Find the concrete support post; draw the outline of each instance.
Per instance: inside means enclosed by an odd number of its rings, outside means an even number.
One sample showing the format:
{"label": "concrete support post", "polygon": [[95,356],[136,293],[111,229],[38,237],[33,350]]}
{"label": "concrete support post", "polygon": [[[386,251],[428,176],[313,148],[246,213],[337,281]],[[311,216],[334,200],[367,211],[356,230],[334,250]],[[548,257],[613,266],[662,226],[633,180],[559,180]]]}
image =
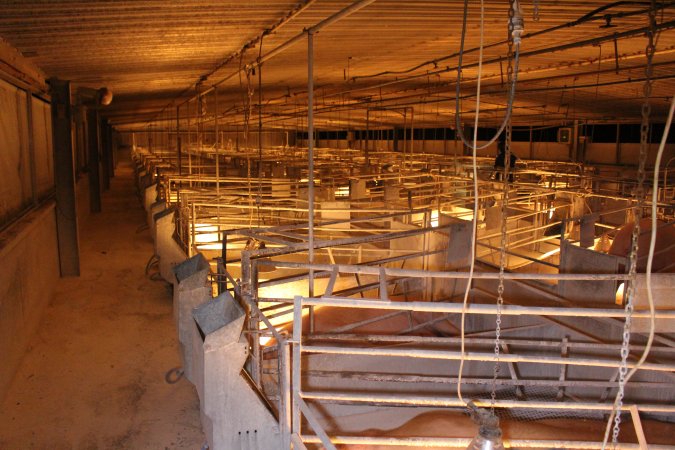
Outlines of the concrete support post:
{"label": "concrete support post", "polygon": [[70,82],[51,78],[50,82],[52,130],[54,161],[55,192],[57,205],[56,212],[58,245],[60,269],[61,276],[79,276],[80,272],[78,227],[76,205],[74,164],[73,162],[71,97]]}
{"label": "concrete support post", "polygon": [[90,191],[90,212],[95,213],[101,211],[101,178],[100,161],[101,163],[100,153],[99,118],[98,111],[91,109],[87,109],[87,136],[88,158],[88,167]]}

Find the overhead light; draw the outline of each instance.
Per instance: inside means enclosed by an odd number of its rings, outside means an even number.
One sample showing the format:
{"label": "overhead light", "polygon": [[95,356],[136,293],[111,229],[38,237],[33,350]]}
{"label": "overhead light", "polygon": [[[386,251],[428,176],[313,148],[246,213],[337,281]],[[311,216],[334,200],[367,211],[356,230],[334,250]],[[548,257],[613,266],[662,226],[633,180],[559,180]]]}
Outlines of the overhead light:
{"label": "overhead light", "polygon": [[110,105],[113,99],[113,93],[109,88],[105,87],[98,89],[81,86],[77,88],[77,95],[79,99],[79,102],[88,106],[105,106]]}
{"label": "overhead light", "polygon": [[471,442],[466,450],[503,450],[502,432],[499,426],[499,419],[493,412],[479,407],[472,401],[467,404],[472,418],[479,426],[479,433]]}
{"label": "overhead light", "polygon": [[113,94],[111,90],[106,87],[103,87],[98,90],[98,101],[100,105],[106,106],[111,104],[113,98]]}

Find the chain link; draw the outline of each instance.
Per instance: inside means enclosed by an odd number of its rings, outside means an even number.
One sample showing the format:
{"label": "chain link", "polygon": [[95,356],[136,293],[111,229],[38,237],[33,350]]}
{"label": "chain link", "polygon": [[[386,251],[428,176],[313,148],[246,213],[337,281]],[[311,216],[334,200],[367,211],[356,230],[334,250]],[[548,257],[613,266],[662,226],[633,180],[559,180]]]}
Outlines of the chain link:
{"label": "chain link", "polygon": [[533,9],[533,20],[534,22],[538,22],[540,19],[539,13],[540,13],[539,9],[540,5],[539,4],[539,0],[534,0]]}
{"label": "chain link", "polygon": [[638,260],[638,239],[640,232],[640,221],[642,214],[644,199],[645,168],[649,144],[649,125],[651,109],[650,100],[652,89],[652,79],[653,69],[652,62],[655,50],[654,41],[656,30],[656,9],[655,0],[652,0],[649,15],[649,30],[647,34],[648,42],[645,52],[647,60],[645,71],[645,83],[643,88],[644,100],[641,110],[642,117],[640,131],[640,147],[637,180],[635,191],[635,205],[633,211],[634,226],[631,237],[631,249],[629,257],[629,279],[627,280],[625,313],[626,319],[624,324],[621,351],[621,360],[619,368],[618,390],[614,408],[614,423],[612,433],[612,445],[617,446],[620,429],[621,419],[621,411],[625,389],[626,377],[628,370],[627,363],[629,354],[630,334],[632,318],[634,307],[635,284]]}
{"label": "chain link", "polygon": [[[504,188],[501,209],[501,234],[500,253],[499,274],[497,291],[498,295],[497,300],[497,310],[495,326],[494,364],[491,394],[491,407],[494,411],[494,407],[496,400],[496,384],[500,370],[499,366],[501,339],[502,308],[504,301],[503,297],[504,289],[504,275],[506,264],[507,224],[507,216],[509,196],[509,174],[511,162],[510,159],[511,135],[511,125],[509,122],[505,130],[505,153],[503,177],[502,179]],[[512,89],[511,85],[513,74],[513,23],[512,19],[515,12],[513,7],[513,3],[510,3],[509,14],[508,39],[508,49],[507,58],[508,62],[507,71],[508,89]]]}

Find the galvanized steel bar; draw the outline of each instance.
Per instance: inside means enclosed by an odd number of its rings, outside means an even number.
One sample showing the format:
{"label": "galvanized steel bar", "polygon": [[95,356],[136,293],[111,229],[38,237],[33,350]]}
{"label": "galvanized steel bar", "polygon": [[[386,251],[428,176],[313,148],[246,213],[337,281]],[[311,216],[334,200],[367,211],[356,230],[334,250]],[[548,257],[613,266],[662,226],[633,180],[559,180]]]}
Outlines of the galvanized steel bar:
{"label": "galvanized steel bar", "polygon": [[[332,436],[331,440],[334,444],[349,445],[406,447],[425,448],[429,447],[438,448],[467,448],[473,438],[450,438],[428,437],[374,437],[352,436]],[[603,448],[603,442],[587,441],[554,440],[512,439],[504,439],[503,442],[506,448],[545,448],[568,449],[583,449],[594,450]],[[619,443],[614,448],[618,450],[637,450],[642,448],[639,444]],[[322,442],[318,436],[304,435],[302,439],[305,443],[318,444]],[[650,445],[649,449],[662,450],[668,449],[672,450],[673,446],[669,445]]]}
{"label": "galvanized steel bar", "polygon": [[[462,352],[441,350],[417,349],[382,348],[369,347],[365,348],[320,346],[314,345],[304,345],[301,351],[309,353],[349,355],[400,357],[422,359],[449,360],[456,360],[494,362],[494,353],[465,352],[462,357]],[[606,359],[592,358],[562,358],[557,356],[502,354],[499,362],[512,363],[523,362],[528,363],[569,365],[591,367],[605,367],[614,368],[619,367],[620,362]],[[675,372],[675,364],[663,364],[645,363],[640,366],[640,370],[663,372]],[[635,367],[635,363],[628,363],[629,368]]]}
{"label": "galvanized steel bar", "polygon": [[[411,311],[420,312],[451,313],[461,313],[464,305],[457,303],[413,301],[407,302],[331,297],[322,297],[320,298],[304,298],[302,302],[306,305],[370,309]],[[564,307],[544,307],[532,306],[504,305],[501,309],[501,314],[514,316],[529,315],[541,316],[588,317],[608,317],[621,318],[625,317],[625,312],[621,309],[582,308]],[[471,304],[466,307],[467,314],[476,314],[491,315],[497,313],[497,306],[485,304]],[[661,319],[675,319],[675,310],[656,310],[655,317]],[[638,318],[649,318],[651,313],[647,310],[635,310],[631,316]]]}
{"label": "galvanized steel bar", "polygon": [[[584,280],[607,281],[624,280],[629,277],[625,274],[557,274],[535,273],[518,273],[512,272],[504,274],[504,279],[515,280]],[[468,272],[434,271],[426,271],[410,269],[384,268],[387,276],[402,277],[434,278],[463,279],[470,277]],[[314,264],[310,266],[316,270],[330,271],[333,267],[337,266],[339,271],[345,273],[353,273],[375,275],[379,275],[379,268],[354,265],[339,264],[335,265],[329,264]],[[266,261],[265,265],[281,268],[310,268],[309,264],[284,261]],[[495,272],[474,272],[473,279],[497,279],[500,275]],[[383,239],[379,236],[372,236],[370,241],[388,240],[418,234],[417,230],[411,230],[416,232],[391,233],[396,236],[389,239]],[[350,244],[360,241],[354,238],[335,241],[335,245],[346,245],[336,242],[341,241]],[[325,241],[320,241],[315,246],[320,247],[332,246]],[[297,248],[284,253],[291,253],[305,248]],[[268,250],[279,250],[277,249],[264,249]]]}
{"label": "galvanized steel bar", "polygon": [[[457,398],[406,395],[368,394],[312,391],[314,392],[302,392],[301,396],[305,399],[310,400],[354,403],[429,406],[434,406],[448,408],[454,407],[465,408],[466,404]],[[553,410],[570,410],[575,411],[579,410],[592,411],[611,411],[614,405],[610,403],[571,402],[520,401],[509,400],[495,400],[494,408]],[[663,404],[641,404],[636,407],[640,412],[666,413],[670,414],[675,413],[675,405]],[[478,399],[473,402],[480,407],[491,407],[491,399]],[[622,405],[622,411],[629,411],[631,405]]]}

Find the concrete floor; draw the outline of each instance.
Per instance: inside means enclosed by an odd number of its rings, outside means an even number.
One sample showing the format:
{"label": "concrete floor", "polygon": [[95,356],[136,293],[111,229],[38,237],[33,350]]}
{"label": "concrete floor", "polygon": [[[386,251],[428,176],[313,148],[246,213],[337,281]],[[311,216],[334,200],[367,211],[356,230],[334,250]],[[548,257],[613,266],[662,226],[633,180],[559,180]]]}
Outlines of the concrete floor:
{"label": "concrete floor", "polygon": [[80,227],[81,277],[60,280],[55,297],[45,312],[39,329],[32,341],[0,410],[0,449],[198,449],[205,441],[200,425],[198,397],[192,385],[184,379],[175,384],[167,384],[163,377],[169,369],[180,365],[176,333],[173,322],[170,286],[163,282],[152,281],[144,275],[145,264],[154,251],[148,229],[138,230],[145,222],[144,213],[134,192],[132,172],[129,164],[121,164],[103,201],[103,212],[92,216]]}

